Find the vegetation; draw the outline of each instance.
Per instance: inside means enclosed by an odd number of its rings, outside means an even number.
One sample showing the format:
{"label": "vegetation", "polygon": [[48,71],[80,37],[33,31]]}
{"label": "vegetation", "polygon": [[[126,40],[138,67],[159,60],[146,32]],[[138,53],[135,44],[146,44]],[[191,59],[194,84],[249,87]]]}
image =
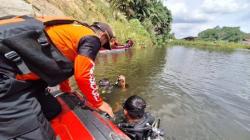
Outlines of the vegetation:
{"label": "vegetation", "polygon": [[181,45],[190,46],[194,46],[204,48],[208,47],[215,48],[227,48],[231,49],[236,48],[243,48],[250,49],[250,45],[244,44],[242,43],[243,39],[250,38],[249,34],[247,34],[241,31],[239,27],[222,27],[217,26],[217,27],[210,29],[205,30],[199,33],[198,36],[199,37],[188,37],[184,39],[178,40],[175,39],[171,41],[170,44]]}
{"label": "vegetation", "polygon": [[[105,22],[111,25],[115,33],[117,40],[121,43],[123,43],[130,38],[134,41],[136,46],[141,46],[145,47],[154,45],[157,46],[164,45],[171,36],[169,33],[171,29],[171,25],[172,19],[171,13],[163,4],[161,0],[47,0],[42,1],[24,0],[28,3],[33,4],[33,8],[34,8],[38,11],[40,15],[45,15],[42,13],[46,8],[38,9],[45,6],[47,2],[48,8],[52,8],[48,5],[54,5],[57,10],[62,11],[63,14],[88,23],[91,24],[95,21]],[[50,14],[54,15],[52,9]],[[35,2],[38,5],[34,5]],[[48,11],[44,11],[46,13]]]}
{"label": "vegetation", "polygon": [[166,8],[160,0],[109,0],[114,10],[118,10],[122,12],[126,17],[129,20],[138,19],[140,22],[149,33],[152,40],[157,46],[160,45],[164,45],[170,37],[169,33],[171,29],[172,16],[170,11]]}
{"label": "vegetation", "polygon": [[95,21],[99,21],[109,23],[112,27],[115,33],[115,35],[119,42],[123,43],[128,39],[130,38],[134,40],[136,46],[141,46],[143,45],[145,47],[149,46],[153,46],[154,39],[152,39],[150,32],[146,29],[144,25],[139,19],[135,18],[127,18],[127,16],[123,13],[117,9],[111,8],[110,9],[110,4],[108,0],[75,0],[71,2],[68,2],[68,0],[46,0],[50,3],[54,5],[64,12],[66,16],[71,16],[79,20],[86,22],[90,24],[94,22]]}
{"label": "vegetation", "polygon": [[218,26],[212,29],[208,29],[199,33],[198,36],[198,38],[206,41],[219,41],[221,40],[231,42],[238,42],[242,41],[246,36],[247,38],[247,34],[241,31],[240,28],[241,27],[220,27]]}
{"label": "vegetation", "polygon": [[239,43],[232,42],[218,41],[211,41],[197,40],[193,41],[179,40],[173,40],[169,42],[169,44],[178,45],[192,46],[199,47],[205,47],[222,48],[227,48],[231,49],[240,48],[250,49],[250,45],[243,44]]}

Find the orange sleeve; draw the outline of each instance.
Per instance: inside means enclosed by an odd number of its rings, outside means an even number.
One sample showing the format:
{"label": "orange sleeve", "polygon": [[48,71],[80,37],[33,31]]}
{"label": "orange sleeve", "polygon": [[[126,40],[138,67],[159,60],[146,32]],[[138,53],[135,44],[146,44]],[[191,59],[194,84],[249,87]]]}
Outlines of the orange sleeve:
{"label": "orange sleeve", "polygon": [[98,108],[98,107],[102,105],[103,101],[100,96],[97,89],[96,82],[94,76],[94,67],[95,65],[93,61],[89,58],[85,56],[81,55],[77,55],[75,59],[74,66],[74,75],[79,88],[86,98],[93,106]]}

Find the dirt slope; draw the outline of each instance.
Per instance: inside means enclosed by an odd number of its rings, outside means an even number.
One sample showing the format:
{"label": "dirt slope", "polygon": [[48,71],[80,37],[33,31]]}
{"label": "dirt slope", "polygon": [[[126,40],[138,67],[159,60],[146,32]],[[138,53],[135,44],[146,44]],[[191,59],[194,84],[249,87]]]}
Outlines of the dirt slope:
{"label": "dirt slope", "polygon": [[25,15],[23,14],[31,15],[33,14],[32,5],[25,2],[26,1],[20,0],[0,0],[0,17],[10,15]]}
{"label": "dirt slope", "polygon": [[48,15],[59,16],[63,16],[65,15],[64,12],[59,9],[53,5],[51,4],[46,0],[0,0],[1,5],[0,6],[0,17],[10,15]]}

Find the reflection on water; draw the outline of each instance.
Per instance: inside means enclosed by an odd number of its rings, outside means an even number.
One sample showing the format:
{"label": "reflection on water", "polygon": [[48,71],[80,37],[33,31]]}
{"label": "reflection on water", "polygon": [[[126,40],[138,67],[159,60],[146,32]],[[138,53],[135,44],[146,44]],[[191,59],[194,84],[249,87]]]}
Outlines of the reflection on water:
{"label": "reflection on water", "polygon": [[115,80],[118,74],[125,74],[130,88],[126,90],[117,90],[111,93],[101,95],[111,104],[113,108],[117,108],[127,97],[136,94],[145,98],[148,103],[148,110],[156,116],[161,118],[161,125],[165,130],[169,137],[181,140],[250,140],[250,51],[221,51],[201,50],[193,48],[187,48],[178,46],[167,48],[158,48],[131,50],[124,53],[102,54],[98,56],[96,69],[95,71],[97,79],[107,78]]}

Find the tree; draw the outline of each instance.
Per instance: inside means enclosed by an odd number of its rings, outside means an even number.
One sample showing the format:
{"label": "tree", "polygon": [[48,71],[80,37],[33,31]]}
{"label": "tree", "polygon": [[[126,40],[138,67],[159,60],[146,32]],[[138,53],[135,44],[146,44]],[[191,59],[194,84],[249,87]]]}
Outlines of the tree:
{"label": "tree", "polygon": [[171,29],[172,16],[170,11],[163,4],[160,0],[111,0],[112,7],[121,11],[126,15],[128,20],[135,18],[139,20],[152,35],[152,36],[156,36],[157,40],[162,40],[159,42],[165,42],[169,37],[169,33]]}
{"label": "tree", "polygon": [[199,33],[198,36],[200,39],[209,41],[213,41],[220,40],[232,42],[238,42],[242,41],[246,34],[247,33],[242,32],[240,29],[240,27],[224,27],[220,28],[219,26],[214,27],[216,28],[208,29]]}

